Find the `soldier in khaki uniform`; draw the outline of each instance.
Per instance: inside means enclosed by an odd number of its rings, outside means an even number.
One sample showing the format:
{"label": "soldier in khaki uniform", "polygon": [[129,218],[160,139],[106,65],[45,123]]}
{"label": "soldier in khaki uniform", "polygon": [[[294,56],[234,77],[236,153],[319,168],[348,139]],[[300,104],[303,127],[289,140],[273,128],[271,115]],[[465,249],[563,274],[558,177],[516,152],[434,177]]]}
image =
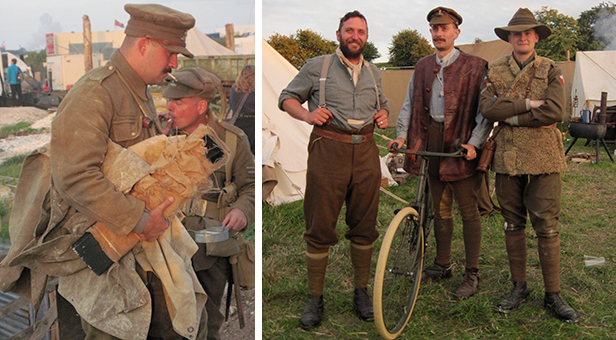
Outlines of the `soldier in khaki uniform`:
{"label": "soldier in khaki uniform", "polygon": [[[52,204],[58,196],[61,200],[58,205],[62,210],[67,205],[64,228],[76,234],[82,233],[92,223],[99,221],[116,234],[124,236],[133,231],[147,241],[156,240],[169,226],[162,213],[174,200],[170,197],[161,205],[149,211],[145,209],[145,203],[135,197],[116,191],[115,186],[102,175],[101,168],[107,149],[108,138],[125,148],[160,133],[155,109],[148,85],[161,83],[172,68],[177,68],[177,53],[193,56],[186,48],[185,39],[187,30],[194,26],[195,20],[192,16],[160,5],[140,5],[126,4],[125,9],[131,16],[125,31],[126,36],[119,50],[112,55],[109,63],[85,74],[71,90],[61,104],[52,125],[51,145],[53,152],[51,157],[52,177]],[[205,327],[199,327],[195,320],[189,320],[190,326],[178,331],[172,327],[160,281],[153,272],[145,272],[136,264],[133,253],[129,253],[114,267],[100,277],[89,274],[87,268],[72,275],[60,276],[59,293],[73,304],[80,314],[87,339],[150,338],[164,339],[205,338]],[[105,298],[90,302],[90,298],[100,285],[110,288]],[[129,285],[101,282],[115,276]],[[122,286],[122,293],[115,297],[112,286]],[[201,323],[205,322],[207,316],[202,314]],[[84,275],[93,281],[83,281]]]}
{"label": "soldier in khaki uniform", "polygon": [[509,294],[498,306],[498,312],[507,313],[514,312],[529,294],[526,279],[526,221],[528,216],[537,235],[538,249],[545,289],[544,305],[559,318],[567,322],[578,322],[579,316],[560,295],[560,242],[558,230],[558,222],[560,211],[561,182],[560,175],[566,168],[561,135],[555,124],[564,119],[565,98],[564,81],[561,71],[552,60],[537,55],[533,47],[539,40],[547,38],[552,32],[548,27],[539,23],[527,8],[519,8],[506,27],[495,28],[496,36],[512,44],[513,53],[491,62],[480,100],[480,108],[485,117],[499,122],[494,132],[496,147],[491,169],[496,172],[496,193],[505,222],[505,240],[513,283],[513,288]]}
{"label": "soldier in khaki uniform", "polygon": [[[247,138],[241,129],[229,124],[215,120],[208,108],[208,104],[214,97],[220,81],[216,76],[199,68],[189,68],[172,74],[166,78],[169,84],[163,92],[163,96],[169,99],[168,112],[164,117],[172,120],[168,128],[185,133],[190,133],[202,124],[208,124],[231,150],[231,155],[226,166],[215,171],[211,178],[214,186],[199,199],[195,200],[184,206],[183,210],[186,216],[183,222],[188,230],[200,230],[221,225],[230,229],[230,235],[234,234],[241,239],[241,235],[236,233],[241,231],[254,222],[255,188],[254,158],[247,143]],[[219,330],[224,320],[220,308],[225,286],[231,275],[229,257],[239,253],[238,238],[230,237],[228,241],[214,244],[199,244],[199,250],[193,257],[193,264],[199,280],[208,295],[206,306],[208,317],[208,339],[220,339]]]}

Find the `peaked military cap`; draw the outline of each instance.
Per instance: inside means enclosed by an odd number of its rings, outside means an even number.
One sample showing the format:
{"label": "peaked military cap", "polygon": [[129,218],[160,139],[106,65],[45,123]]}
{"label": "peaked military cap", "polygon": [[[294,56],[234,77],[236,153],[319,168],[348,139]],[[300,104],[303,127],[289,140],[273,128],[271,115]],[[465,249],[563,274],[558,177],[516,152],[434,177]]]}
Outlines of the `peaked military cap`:
{"label": "peaked military cap", "polygon": [[427,15],[427,19],[430,25],[448,24],[452,23],[459,26],[462,22],[462,18],[457,12],[452,9],[444,7],[438,7],[431,10]]}
{"label": "peaked military cap", "polygon": [[539,36],[539,40],[544,39],[551,35],[551,29],[545,25],[538,22],[530,10],[526,8],[519,8],[506,27],[498,27],[494,29],[497,36],[508,43],[508,37],[510,32],[523,32],[533,28]]}
{"label": "peaked military cap", "polygon": [[131,15],[125,30],[125,34],[129,36],[144,37],[155,41],[159,43],[169,51],[175,53],[180,53],[190,58],[195,57],[186,47],[186,41],[187,31],[195,26],[195,20],[193,16],[158,4],[125,4],[124,10]]}
{"label": "peaked military cap", "polygon": [[217,89],[221,83],[220,79],[215,75],[202,69],[197,67],[198,68],[185,68],[169,75],[164,79],[168,86],[163,92],[163,97],[171,99],[179,99],[187,97],[200,97],[210,102],[215,97]]}

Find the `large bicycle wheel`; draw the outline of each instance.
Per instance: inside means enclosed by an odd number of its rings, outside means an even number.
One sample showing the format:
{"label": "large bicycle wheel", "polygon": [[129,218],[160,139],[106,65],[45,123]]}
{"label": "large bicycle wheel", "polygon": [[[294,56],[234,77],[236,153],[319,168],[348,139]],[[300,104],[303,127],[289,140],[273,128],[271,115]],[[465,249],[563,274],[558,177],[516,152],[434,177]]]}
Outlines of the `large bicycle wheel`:
{"label": "large bicycle wheel", "polygon": [[424,234],[423,229],[416,219],[418,215],[415,209],[407,206],[395,216],[388,228],[382,243],[375,274],[374,295],[374,312],[376,328],[384,339],[394,339],[400,335],[408,322],[412,313],[418,293],[423,265]]}

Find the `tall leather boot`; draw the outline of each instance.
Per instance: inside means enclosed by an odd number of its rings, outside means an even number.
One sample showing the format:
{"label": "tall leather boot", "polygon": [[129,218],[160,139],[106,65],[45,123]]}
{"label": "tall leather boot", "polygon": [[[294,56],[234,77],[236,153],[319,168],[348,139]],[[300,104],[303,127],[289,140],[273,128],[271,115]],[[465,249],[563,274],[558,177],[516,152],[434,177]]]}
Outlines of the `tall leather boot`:
{"label": "tall leather boot", "polygon": [[373,304],[367,291],[367,286],[370,275],[371,262],[371,258],[373,250],[373,245],[360,245],[351,242],[350,249],[351,256],[354,272],[354,285],[355,285],[353,302],[354,302],[355,311],[361,320],[369,322],[374,321]]}
{"label": "tall leather boot", "polygon": [[556,317],[566,322],[579,322],[579,317],[576,311],[564,300],[560,294],[560,277],[559,273],[560,261],[560,243],[559,236],[548,238],[538,236],[538,249],[546,293],[544,301],[545,308],[555,314]]}
{"label": "tall leather boot", "polygon": [[522,229],[512,230],[505,230],[505,240],[510,270],[513,282],[526,282],[526,274],[527,252],[525,230],[523,227]]}
{"label": "tall leather boot", "polygon": [[306,254],[307,272],[308,276],[309,300],[307,305],[303,312],[300,321],[301,328],[308,330],[320,326],[321,322],[321,317],[324,310],[323,292],[324,280],[328,262],[329,248],[325,249],[317,249],[308,245]]}
{"label": "tall leather boot", "polygon": [[497,305],[497,311],[501,313],[511,313],[518,309],[519,305],[524,302],[530,293],[530,291],[527,287],[526,274],[527,250],[526,243],[525,228],[514,230],[505,230],[505,240],[511,275],[512,275],[513,287],[509,294]]}

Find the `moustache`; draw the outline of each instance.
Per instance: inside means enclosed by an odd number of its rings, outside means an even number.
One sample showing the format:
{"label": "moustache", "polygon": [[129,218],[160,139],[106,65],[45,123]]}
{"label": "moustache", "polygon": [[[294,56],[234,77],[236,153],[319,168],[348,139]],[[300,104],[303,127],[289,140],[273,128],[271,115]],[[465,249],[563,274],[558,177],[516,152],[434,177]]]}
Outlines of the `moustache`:
{"label": "moustache", "polygon": [[433,42],[440,42],[438,41],[443,42],[447,41],[444,39],[435,38],[437,39],[433,39]]}

